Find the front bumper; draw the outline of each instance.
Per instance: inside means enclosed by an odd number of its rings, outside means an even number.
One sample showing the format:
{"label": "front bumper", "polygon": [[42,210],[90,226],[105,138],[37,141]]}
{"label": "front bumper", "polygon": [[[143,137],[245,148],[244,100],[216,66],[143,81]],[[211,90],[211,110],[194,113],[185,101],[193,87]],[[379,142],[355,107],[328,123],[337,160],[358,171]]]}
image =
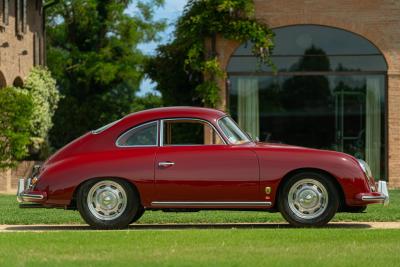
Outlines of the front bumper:
{"label": "front bumper", "polygon": [[385,206],[389,205],[389,201],[390,201],[388,189],[387,184],[385,181],[379,181],[376,186],[377,188],[377,192],[363,193],[358,195],[357,198],[366,204],[379,203],[383,203],[384,207]]}
{"label": "front bumper", "polygon": [[30,202],[41,203],[45,201],[47,197],[45,192],[35,191],[31,183],[32,180],[30,178],[26,179],[21,178],[18,182],[17,198],[18,202],[22,203],[25,202]]}

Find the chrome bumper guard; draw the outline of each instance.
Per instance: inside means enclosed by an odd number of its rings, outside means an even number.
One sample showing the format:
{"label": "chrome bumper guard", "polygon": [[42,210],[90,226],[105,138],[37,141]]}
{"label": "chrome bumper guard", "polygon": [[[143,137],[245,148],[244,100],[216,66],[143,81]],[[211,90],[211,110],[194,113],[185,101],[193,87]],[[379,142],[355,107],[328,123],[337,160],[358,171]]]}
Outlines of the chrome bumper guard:
{"label": "chrome bumper guard", "polygon": [[25,193],[26,189],[32,189],[31,183],[31,179],[25,179],[21,178],[18,182],[17,196],[17,200],[19,203],[26,202],[30,202],[44,199],[44,195],[40,194],[30,193]]}
{"label": "chrome bumper guard", "polygon": [[388,206],[390,201],[389,198],[389,194],[388,190],[387,183],[386,181],[379,181],[377,184],[378,192],[381,195],[373,196],[362,196],[362,200],[365,201],[377,201],[382,202],[384,206]]}

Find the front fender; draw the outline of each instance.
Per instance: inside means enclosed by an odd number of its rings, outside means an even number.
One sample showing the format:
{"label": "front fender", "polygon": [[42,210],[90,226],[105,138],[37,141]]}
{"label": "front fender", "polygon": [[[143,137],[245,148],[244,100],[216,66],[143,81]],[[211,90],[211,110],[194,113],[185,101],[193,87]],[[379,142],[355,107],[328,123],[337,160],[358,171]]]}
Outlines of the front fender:
{"label": "front fender", "polygon": [[298,170],[309,169],[320,170],[329,174],[335,179],[340,186],[343,192],[346,204],[349,205],[355,205],[357,195],[361,193],[369,192],[370,189],[364,173],[355,158],[346,154],[332,151],[328,151],[309,149],[283,149],[264,149],[257,151],[260,163],[260,178],[261,190],[264,191],[265,187],[272,187],[272,192],[269,197],[275,202],[277,191],[283,180]]}

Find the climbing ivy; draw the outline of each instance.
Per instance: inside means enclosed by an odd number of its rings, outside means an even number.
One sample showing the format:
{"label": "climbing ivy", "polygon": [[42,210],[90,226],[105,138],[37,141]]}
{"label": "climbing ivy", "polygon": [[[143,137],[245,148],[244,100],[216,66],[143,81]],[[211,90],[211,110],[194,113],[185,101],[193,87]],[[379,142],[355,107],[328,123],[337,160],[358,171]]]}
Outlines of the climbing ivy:
{"label": "climbing ivy", "polygon": [[265,63],[272,65],[269,58],[270,53],[273,48],[273,40],[274,34],[266,25],[256,20],[254,16],[254,4],[252,0],[189,0],[184,10],[183,15],[177,23],[176,36],[178,43],[185,44],[186,50],[185,68],[188,72],[193,71],[203,73],[203,81],[197,86],[195,90],[201,99],[204,105],[211,107],[217,107],[220,101],[219,93],[220,89],[217,84],[217,80],[225,77],[225,73],[220,66],[218,55],[213,47],[210,48],[206,47],[206,42],[210,41],[212,47],[218,36],[230,40],[241,42],[249,41],[253,43],[253,54],[259,58],[260,63]]}

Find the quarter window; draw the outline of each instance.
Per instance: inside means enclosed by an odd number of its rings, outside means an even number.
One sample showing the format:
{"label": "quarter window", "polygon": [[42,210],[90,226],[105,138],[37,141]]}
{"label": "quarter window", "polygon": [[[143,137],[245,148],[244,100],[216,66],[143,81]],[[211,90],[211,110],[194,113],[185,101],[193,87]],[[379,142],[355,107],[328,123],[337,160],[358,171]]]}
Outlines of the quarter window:
{"label": "quarter window", "polygon": [[157,139],[158,141],[158,122],[150,122],[152,123],[147,123],[140,126],[134,128],[130,130],[121,136],[117,141],[117,145],[125,147],[134,146],[157,146],[158,144]]}
{"label": "quarter window", "polygon": [[172,145],[219,145],[224,143],[221,138],[215,130],[207,123],[203,121],[198,120],[186,119],[178,119],[176,120],[165,120],[163,126],[163,143],[165,146]]}

